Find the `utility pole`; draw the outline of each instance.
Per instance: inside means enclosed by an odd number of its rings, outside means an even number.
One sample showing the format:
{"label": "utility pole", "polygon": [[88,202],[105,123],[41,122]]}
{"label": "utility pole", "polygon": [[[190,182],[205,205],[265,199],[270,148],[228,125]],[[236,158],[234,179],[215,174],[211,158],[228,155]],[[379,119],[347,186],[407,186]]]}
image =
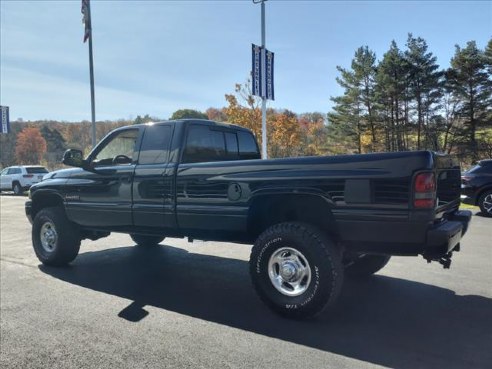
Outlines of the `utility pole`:
{"label": "utility pole", "polygon": [[[89,48],[90,70],[90,78],[91,100],[91,109],[92,131],[92,143],[93,149],[96,145],[96,133],[95,102],[95,97],[94,78],[93,57],[92,34],[92,28],[91,30],[89,40]],[[90,6],[89,8],[89,15],[90,13]]]}
{"label": "utility pole", "polygon": [[93,56],[92,33],[91,11],[90,6],[90,0],[82,0],[82,14],[84,15],[83,22],[85,26],[84,43],[89,39],[89,52],[90,74],[91,103],[91,109],[92,131],[92,146],[95,147],[96,143],[96,129],[95,122],[96,124],[95,113],[95,98],[94,79]]}

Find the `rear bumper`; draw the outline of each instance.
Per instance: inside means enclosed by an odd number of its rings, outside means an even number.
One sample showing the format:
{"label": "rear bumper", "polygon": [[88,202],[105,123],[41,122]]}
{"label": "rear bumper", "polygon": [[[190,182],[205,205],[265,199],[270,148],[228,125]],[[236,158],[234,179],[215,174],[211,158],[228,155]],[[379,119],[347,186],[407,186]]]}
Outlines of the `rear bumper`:
{"label": "rear bumper", "polygon": [[454,250],[460,242],[461,239],[467,231],[470,220],[472,215],[471,211],[456,211],[450,219],[442,222],[429,229],[427,233],[427,239],[423,254],[426,258],[439,258]]}
{"label": "rear bumper", "polygon": [[423,255],[432,258],[442,256],[455,249],[466,232],[472,215],[471,211],[456,211],[451,215],[432,225],[428,219],[433,214],[428,214],[419,222],[412,222],[408,220],[395,221],[385,220],[372,221],[354,220],[337,220],[340,241],[347,247],[348,251],[359,253],[368,253],[392,255]]}
{"label": "rear bumper", "polygon": [[31,224],[33,223],[32,214],[32,201],[27,201],[25,204],[25,212],[28,219]]}

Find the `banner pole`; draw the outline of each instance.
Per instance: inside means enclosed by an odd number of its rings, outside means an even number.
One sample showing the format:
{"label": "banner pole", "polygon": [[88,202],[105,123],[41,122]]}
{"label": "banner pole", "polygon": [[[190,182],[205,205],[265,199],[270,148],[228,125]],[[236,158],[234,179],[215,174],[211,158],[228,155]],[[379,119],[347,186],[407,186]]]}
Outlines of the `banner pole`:
{"label": "banner pole", "polygon": [[[262,83],[262,89],[261,93],[262,97],[262,157],[264,160],[268,159],[267,144],[267,137],[266,116],[266,73],[264,73],[263,80],[265,83]],[[266,71],[266,51],[265,20],[265,0],[261,1],[261,19],[262,55],[261,61],[262,65],[262,70]]]}

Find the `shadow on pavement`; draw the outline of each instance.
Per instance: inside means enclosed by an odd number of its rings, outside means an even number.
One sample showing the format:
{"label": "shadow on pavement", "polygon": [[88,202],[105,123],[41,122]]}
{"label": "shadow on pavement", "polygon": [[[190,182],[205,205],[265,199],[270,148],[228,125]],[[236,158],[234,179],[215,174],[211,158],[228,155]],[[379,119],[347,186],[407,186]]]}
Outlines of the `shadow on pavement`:
{"label": "shadow on pavement", "polygon": [[395,368],[436,367],[486,367],[492,360],[492,300],[481,296],[458,296],[453,291],[421,283],[384,276],[376,276],[360,282],[347,281],[338,305],[335,309],[309,321],[291,321],[273,314],[258,299],[250,283],[247,261],[190,253],[170,246],[147,249],[133,246],[80,254],[71,267],[63,268],[39,267],[43,272],[61,280],[83,287],[132,300],[131,304],[116,315],[136,323],[148,314],[144,307],[149,305],[197,318],[360,360]]}

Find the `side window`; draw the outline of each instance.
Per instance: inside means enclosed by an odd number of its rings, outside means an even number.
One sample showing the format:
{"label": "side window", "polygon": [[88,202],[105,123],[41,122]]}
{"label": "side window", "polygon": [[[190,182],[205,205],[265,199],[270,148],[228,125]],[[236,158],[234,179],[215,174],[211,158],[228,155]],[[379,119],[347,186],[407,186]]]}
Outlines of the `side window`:
{"label": "side window", "polygon": [[212,130],[207,126],[191,125],[188,130],[188,132],[185,149],[183,155],[183,163],[205,162],[227,160],[224,136],[223,132]]}
{"label": "side window", "polygon": [[135,147],[136,141],[138,137],[139,131],[138,129],[131,129],[127,130],[121,131],[114,135],[106,142],[102,148],[100,148],[93,159],[93,163],[96,165],[131,164],[134,159]]}
{"label": "side window", "polygon": [[21,169],[19,168],[10,168],[7,174],[11,175],[12,174],[19,174],[21,173]]}
{"label": "side window", "polygon": [[148,126],[145,131],[140,150],[138,164],[158,164],[167,163],[172,133],[172,126],[167,125]]}
{"label": "side window", "polygon": [[238,159],[239,156],[238,141],[236,133],[226,132],[225,132],[226,150],[228,159]]}
{"label": "side window", "polygon": [[260,154],[255,140],[252,134],[247,132],[238,131],[239,150],[240,158],[243,159],[262,159]]}

